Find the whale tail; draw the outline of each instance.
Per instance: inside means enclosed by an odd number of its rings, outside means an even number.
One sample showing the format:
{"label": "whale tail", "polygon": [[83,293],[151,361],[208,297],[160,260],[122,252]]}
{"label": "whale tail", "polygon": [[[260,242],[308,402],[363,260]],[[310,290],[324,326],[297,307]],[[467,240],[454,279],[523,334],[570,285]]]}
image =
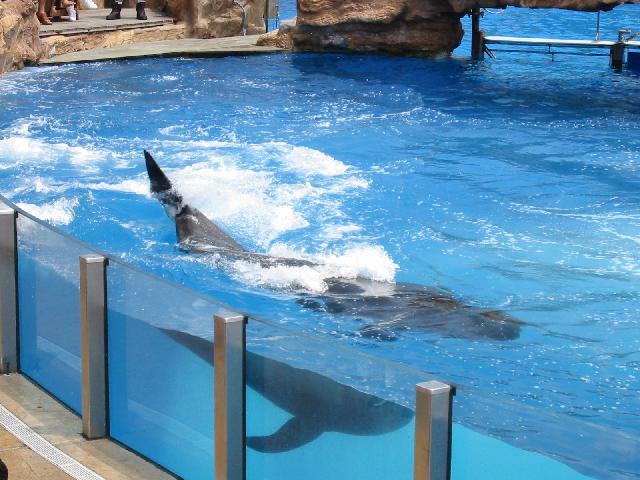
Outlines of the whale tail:
{"label": "whale tail", "polygon": [[145,161],[150,183],[150,188],[153,195],[163,206],[168,216],[175,221],[177,240],[183,250],[207,252],[213,250],[224,250],[230,252],[244,252],[243,247],[199,211],[185,203],[183,197],[173,186],[171,182],[148,151],[144,150]]}
{"label": "whale tail", "polygon": [[184,209],[183,198],[174,188],[170,181],[149,152],[144,150],[146,167],[150,182],[150,186],[152,194],[163,205],[168,216],[173,219]]}

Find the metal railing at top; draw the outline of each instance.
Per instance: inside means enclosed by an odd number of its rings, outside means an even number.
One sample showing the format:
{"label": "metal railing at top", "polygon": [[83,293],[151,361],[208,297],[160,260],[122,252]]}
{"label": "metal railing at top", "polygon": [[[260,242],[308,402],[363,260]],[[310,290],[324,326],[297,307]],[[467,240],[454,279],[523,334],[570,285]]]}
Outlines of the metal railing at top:
{"label": "metal railing at top", "polygon": [[[93,247],[86,246],[86,255],[79,255],[79,292],[81,371],[81,410],[83,434],[88,440],[110,436],[109,359],[109,342],[117,340],[109,337],[109,311],[107,290],[110,260],[172,288],[211,301],[208,297],[171,283],[96,251]],[[214,459],[214,478],[221,480],[243,480],[246,476],[246,426],[247,408],[246,403],[247,315],[228,311],[218,302],[220,309],[213,319],[214,345],[210,360],[213,367],[214,400],[211,409],[214,413],[214,450],[210,454]],[[415,422],[413,460],[413,478],[417,480],[447,480],[451,473],[452,400],[455,390],[451,385],[433,380],[415,384]],[[79,246],[85,244],[28,214],[4,199],[0,198],[9,207],[0,209],[0,373],[7,374],[21,371],[20,353],[19,246],[20,232],[17,220],[20,215]],[[379,360],[380,365],[389,364],[388,360]],[[136,369],[136,365],[130,365],[126,368]],[[358,356],[367,357],[357,351]],[[365,408],[376,408],[375,404]]]}

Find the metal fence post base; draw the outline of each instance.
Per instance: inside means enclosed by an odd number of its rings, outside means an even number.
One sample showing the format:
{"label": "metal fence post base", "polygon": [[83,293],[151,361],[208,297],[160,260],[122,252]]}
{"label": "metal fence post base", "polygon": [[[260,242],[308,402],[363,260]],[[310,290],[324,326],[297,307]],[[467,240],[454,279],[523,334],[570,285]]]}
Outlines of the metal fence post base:
{"label": "metal fence post base", "polygon": [[247,318],[241,315],[227,312],[214,316],[214,396],[215,476],[216,480],[244,480],[246,475],[245,441],[246,437],[245,386],[245,339]]}

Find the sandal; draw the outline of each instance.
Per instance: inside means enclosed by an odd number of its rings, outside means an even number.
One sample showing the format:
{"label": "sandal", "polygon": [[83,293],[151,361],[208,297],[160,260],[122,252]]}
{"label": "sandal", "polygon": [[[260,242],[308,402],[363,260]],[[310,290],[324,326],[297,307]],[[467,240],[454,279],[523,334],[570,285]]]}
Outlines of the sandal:
{"label": "sandal", "polygon": [[47,16],[45,12],[37,12],[36,16],[39,21],[41,25],[52,25],[52,23],[50,19]]}

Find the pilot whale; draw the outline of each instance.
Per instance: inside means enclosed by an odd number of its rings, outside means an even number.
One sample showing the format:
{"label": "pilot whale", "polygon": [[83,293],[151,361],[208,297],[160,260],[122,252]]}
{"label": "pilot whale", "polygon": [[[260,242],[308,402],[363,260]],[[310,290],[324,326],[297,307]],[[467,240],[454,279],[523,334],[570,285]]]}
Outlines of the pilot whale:
{"label": "pilot whale", "polygon": [[[325,432],[334,432],[362,436],[374,436],[392,432],[407,425],[415,415],[411,409],[398,404],[358,390],[312,371],[295,367],[247,350],[246,355],[246,382],[248,386],[275,405],[289,413],[291,417],[274,432],[263,436],[247,436],[246,443],[251,449],[266,453],[276,453],[289,451],[313,441]],[[208,363],[213,361],[213,343],[209,340],[176,330],[162,329],[163,333],[187,348]]]}
{"label": "pilot whale", "polygon": [[[414,330],[439,332],[443,336],[471,339],[509,340],[518,339],[523,322],[497,310],[484,310],[466,305],[443,290],[407,283],[392,283],[363,279],[325,278],[327,289],[322,294],[304,293],[297,301],[302,307],[337,315],[345,315],[359,319],[366,325],[355,334],[362,337],[384,340],[395,340],[402,332]],[[145,150],[144,155],[152,194],[163,206],[168,216],[174,220],[179,248],[187,252],[202,253],[214,253],[228,260],[245,260],[267,268],[277,266],[317,266],[311,261],[300,259],[275,257],[248,251],[196,208],[187,204],[149,152]]]}

